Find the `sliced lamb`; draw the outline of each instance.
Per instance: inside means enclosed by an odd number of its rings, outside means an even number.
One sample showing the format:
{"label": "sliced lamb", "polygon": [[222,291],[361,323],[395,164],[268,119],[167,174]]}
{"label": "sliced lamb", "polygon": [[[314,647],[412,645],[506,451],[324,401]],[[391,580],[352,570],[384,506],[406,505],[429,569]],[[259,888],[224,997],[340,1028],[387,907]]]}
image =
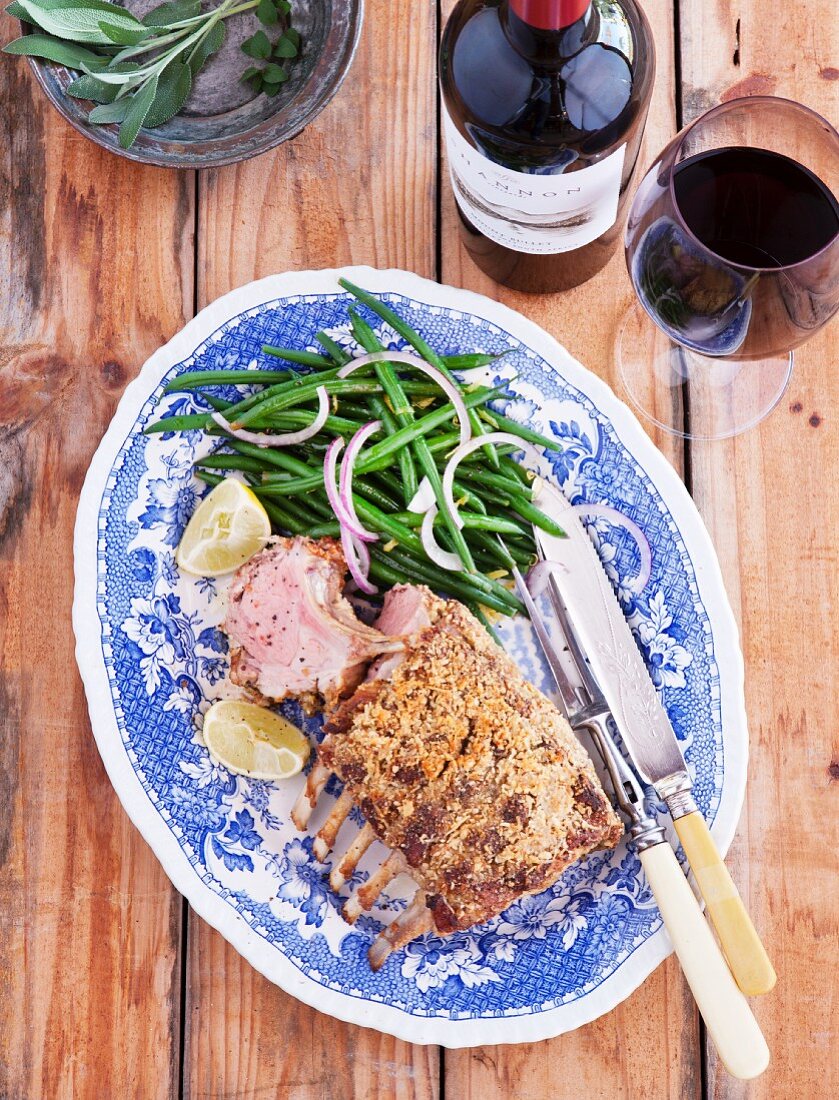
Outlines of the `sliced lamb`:
{"label": "sliced lamb", "polygon": [[230,640],[232,681],[272,701],[321,695],[329,706],[353,690],[363,678],[371,660],[402,648],[378,629],[362,624],[343,594],[347,569],[339,544],[333,539],[312,540],[299,538],[277,538],[238,571],[232,583],[224,629]]}

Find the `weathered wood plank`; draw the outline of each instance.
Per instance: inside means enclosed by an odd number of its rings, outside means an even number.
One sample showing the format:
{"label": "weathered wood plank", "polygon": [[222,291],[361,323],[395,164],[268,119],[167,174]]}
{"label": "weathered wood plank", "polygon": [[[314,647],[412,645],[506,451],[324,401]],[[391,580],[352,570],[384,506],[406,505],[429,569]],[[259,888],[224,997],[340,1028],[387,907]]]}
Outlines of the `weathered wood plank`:
{"label": "weathered wood plank", "polygon": [[[753,1002],[774,1058],[767,1073],[748,1087],[732,1081],[710,1054],[708,1075],[709,1093],[720,1100],[832,1095],[839,1089],[839,1067],[836,1060],[836,980],[839,934],[835,900],[839,824],[829,805],[835,786],[838,758],[836,676],[839,635],[836,622],[836,531],[839,526],[839,493],[833,471],[839,458],[839,438],[834,421],[839,403],[839,380],[833,367],[839,349],[839,330],[835,323],[798,351],[794,380],[777,410],[757,429],[727,444],[692,445],[693,493],[711,531],[740,624],[745,661],[751,748],[747,802],[728,862],[779,972],[774,993]],[[835,120],[839,91],[835,61],[839,53],[839,23],[829,0],[777,7],[767,20],[765,5],[749,0],[736,4],[681,0],[681,32],[686,122],[719,101],[750,94],[775,94],[799,100]]]}
{"label": "weathered wood plank", "polygon": [[[339,96],[307,131],[275,152],[241,166],[201,176],[199,219],[199,296],[201,304],[253,278],[289,269],[329,267],[356,262],[408,268],[429,277],[435,274],[436,127],[434,105],[434,63],[436,16],[433,4],[393,5],[384,0],[369,1],[359,54]],[[189,934],[189,990],[185,1094],[193,1098],[235,1096],[239,1100],[270,1095],[289,1100],[355,1098],[365,1100],[430,1100],[438,1094],[438,1053],[330,1019],[301,1004],[264,980],[204,923],[192,917]]]}
{"label": "weathered wood plank", "polygon": [[[491,1100],[515,1096],[517,1100],[560,1100],[583,1095],[613,1100],[619,1097],[698,1097],[700,1093],[698,1022],[693,1003],[675,959],[668,959],[626,1003],[593,1024],[553,1040],[531,1046],[446,1052],[446,1083],[449,1093],[457,1097]],[[443,195],[443,281],[469,287],[504,302],[543,326],[588,367],[620,392],[613,347],[619,324],[633,297],[622,254],[618,254],[596,278],[568,293],[532,297],[497,286],[477,269],[458,240],[456,212],[447,177]],[[635,185],[647,164],[675,131],[673,36],[673,12],[670,0],[657,0],[643,4],[655,32],[657,59],[656,85]],[[674,438],[655,434],[654,439],[677,469],[681,469],[682,447]]]}
{"label": "weathered wood plank", "polygon": [[[77,497],[90,459],[125,384],[150,352],[181,326],[192,305],[192,177],[139,168],[96,148],[69,128],[50,108],[23,60],[0,60],[0,428],[0,1003],[0,1095],[6,1100],[173,1096],[178,1071],[181,903],[158,863],[127,819],[105,775],[92,737],[74,658],[70,614],[73,588],[72,535]],[[0,17],[0,41],[12,37],[12,20]]]}

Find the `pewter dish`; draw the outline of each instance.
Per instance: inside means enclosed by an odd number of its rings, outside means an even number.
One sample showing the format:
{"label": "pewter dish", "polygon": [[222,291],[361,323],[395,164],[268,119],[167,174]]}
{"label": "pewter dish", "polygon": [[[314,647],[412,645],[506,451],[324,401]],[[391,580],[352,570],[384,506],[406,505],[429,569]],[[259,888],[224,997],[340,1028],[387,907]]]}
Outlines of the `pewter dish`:
{"label": "pewter dish", "polygon": [[[165,167],[184,168],[205,168],[234,163],[263,153],[297,134],[320,113],[338,90],[352,63],[363,18],[363,0],[294,0],[293,24],[302,36],[302,54],[289,68],[290,78],[276,98],[255,94],[239,78],[251,63],[239,47],[260,26],[250,11],[227,19],[227,36],[221,51],[208,62],[195,81],[194,89],[183,111],[163,126],[141,131],[134,145],[126,151],[119,146],[117,125],[92,125],[86,120],[92,103],[67,96],[65,89],[78,74],[51,62],[29,59],[36,76],[50,101],[74,128],[104,148],[134,161]],[[157,0],[130,0],[124,6],[140,17],[154,6]]]}

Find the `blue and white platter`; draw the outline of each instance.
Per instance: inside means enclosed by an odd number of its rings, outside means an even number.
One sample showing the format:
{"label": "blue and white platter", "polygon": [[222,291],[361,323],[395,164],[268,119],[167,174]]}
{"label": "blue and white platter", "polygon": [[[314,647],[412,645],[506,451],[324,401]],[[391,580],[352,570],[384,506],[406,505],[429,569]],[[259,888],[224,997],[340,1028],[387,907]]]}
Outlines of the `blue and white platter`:
{"label": "blue and white platter", "polygon": [[[193,908],[270,980],[320,1011],[412,1041],[453,1047],[538,1040],[573,1029],[614,1008],[647,977],[672,949],[638,862],[624,845],[574,864],[550,890],[521,900],[484,926],[443,939],[429,934],[393,955],[377,975],[368,968],[367,948],[381,927],[405,907],[411,883],[397,879],[372,913],[350,928],[326,882],[330,866],[314,859],[311,836],[296,832],[289,815],[304,778],[270,784],[232,775],[211,761],[201,737],[202,713],[221,693],[227,665],[225,641],[219,631],[227,579],[197,581],[177,573],[173,551],[204,487],[192,476],[192,462],[220,443],[197,432],[144,436],[142,428],[166,413],[198,411],[198,398],[180,392],[161,398],[165,384],[183,370],[277,366],[261,350],[263,343],[313,349],[320,329],[351,347],[340,274],[382,296],[441,353],[508,352],[489,373],[508,388],[499,408],[557,440],[560,447],[543,468],[574,502],[607,503],[629,516],[645,533],[652,550],[652,575],[641,593],[632,586],[639,564],[635,542],[600,518],[590,529],[684,749],[698,799],[723,853],[732,840],[745,785],[748,744],[738,635],[708,534],[680,480],[627,409],[606,386],[537,326],[494,301],[402,272],[354,269],[280,274],[243,287],[209,305],[149,361],[127,390],[91,465],[80,500],[76,527],[74,629],[94,734],[110,778],[127,812]],[[503,627],[504,642],[533,682],[550,689],[527,623],[518,620]],[[311,824],[317,830],[339,789],[333,780]],[[356,872],[362,880],[383,855],[376,844]],[[362,820],[354,813],[338,838],[344,851]],[[286,709],[316,740],[320,721]],[[386,346],[400,347],[400,339],[369,314]]]}

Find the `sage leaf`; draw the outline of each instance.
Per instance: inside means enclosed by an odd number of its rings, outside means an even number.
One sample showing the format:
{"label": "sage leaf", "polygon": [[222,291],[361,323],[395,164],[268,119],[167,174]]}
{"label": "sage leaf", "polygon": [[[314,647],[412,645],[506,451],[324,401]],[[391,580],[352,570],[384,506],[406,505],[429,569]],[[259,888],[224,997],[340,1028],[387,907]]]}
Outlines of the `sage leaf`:
{"label": "sage leaf", "polygon": [[147,27],[162,27],[196,17],[200,14],[200,0],[170,0],[152,9],[142,19],[142,23]]}
{"label": "sage leaf", "polygon": [[26,12],[16,0],[13,0],[5,9],[6,14],[13,18],[16,18],[23,21],[30,21]]}
{"label": "sage leaf", "polygon": [[251,37],[243,42],[241,48],[246,55],[258,60],[264,60],[270,57],[271,53],[271,43],[264,31],[259,30]]}
{"label": "sage leaf", "polygon": [[16,39],[4,47],[3,51],[10,54],[36,57],[49,60],[72,69],[81,70],[83,65],[92,68],[104,66],[107,62],[96,54],[80,45],[63,41],[44,34],[33,33]]}
{"label": "sage leaf", "polygon": [[145,82],[132,97],[130,106],[120,127],[119,136],[119,143],[123,149],[128,149],[133,145],[142,126],[153,104],[157,92],[158,78],[155,74]]}
{"label": "sage leaf", "polygon": [[224,22],[218,21],[204,38],[200,40],[190,62],[191,73],[194,78],[206,62],[208,58],[220,50],[226,36],[226,28]]}
{"label": "sage leaf", "polygon": [[90,100],[99,104],[109,104],[115,100],[120,89],[118,85],[110,83],[105,83],[93,75],[85,74],[70,83],[65,92],[73,98]]}
{"label": "sage leaf", "polygon": [[274,2],[274,0],[260,0],[256,10],[257,17],[262,24],[269,27],[276,25],[279,19],[279,14]]}
{"label": "sage leaf", "polygon": [[137,28],[142,25],[125,10],[99,0],[40,0],[39,4],[31,0],[16,0],[25,12],[27,20],[35,23],[49,33],[66,40],[101,45],[111,45],[111,39],[101,30],[100,23],[105,21],[111,27]]}
{"label": "sage leaf", "polygon": [[88,116],[88,121],[95,124],[122,122],[131,106],[131,98],[126,96],[111,103],[98,106],[92,109]]}
{"label": "sage leaf", "polygon": [[180,111],[189,95],[192,85],[192,73],[189,65],[176,61],[169,64],[160,75],[155,98],[143,124],[147,128],[154,128],[168,121]]}
{"label": "sage leaf", "polygon": [[132,46],[137,45],[149,37],[149,31],[145,28],[141,26],[137,28],[126,28],[117,26],[113,26],[106,22],[100,22],[99,27],[106,36],[112,43],[123,46]]}

